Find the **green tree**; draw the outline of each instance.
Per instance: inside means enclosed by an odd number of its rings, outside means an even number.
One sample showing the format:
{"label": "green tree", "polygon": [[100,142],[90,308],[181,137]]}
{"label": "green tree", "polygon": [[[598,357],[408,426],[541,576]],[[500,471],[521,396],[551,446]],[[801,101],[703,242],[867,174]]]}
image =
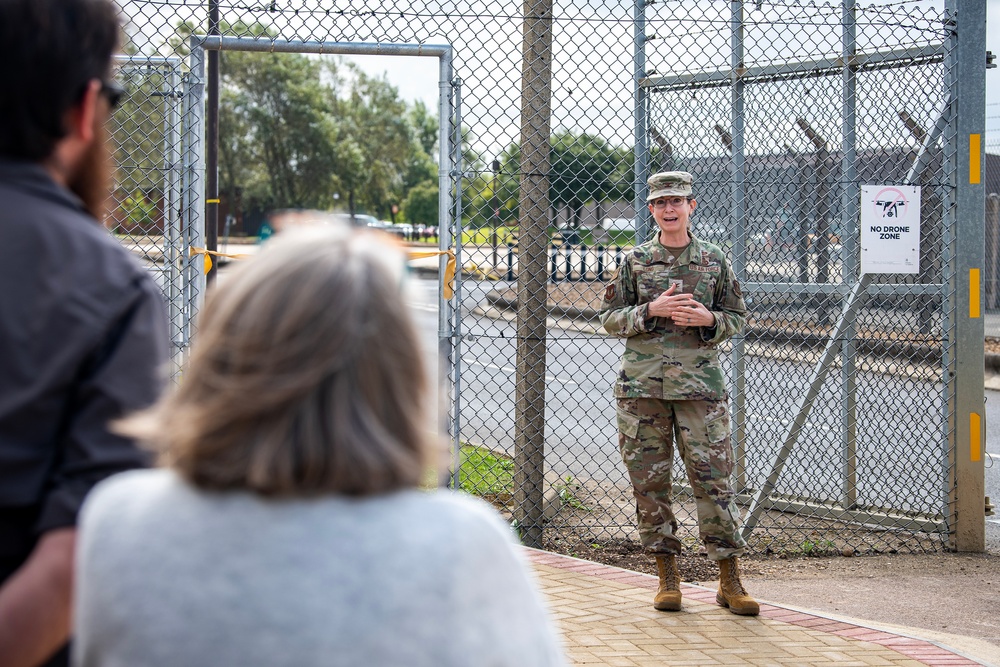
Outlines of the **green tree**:
{"label": "green tree", "polygon": [[152,233],[157,216],[156,205],[148,200],[141,190],[137,189],[123,201],[122,208],[125,214],[124,228],[115,231],[132,234]]}
{"label": "green tree", "polygon": [[[138,190],[152,194],[163,192],[163,176],[164,152],[171,136],[167,121],[170,116],[170,107],[178,104],[178,100],[171,95],[169,80],[164,69],[131,66],[126,62],[115,75],[127,91],[120,105],[115,111],[110,124],[110,134],[116,157],[116,180],[119,188],[126,193],[133,193]],[[173,128],[179,136],[180,128]]]}
{"label": "green tree", "polygon": [[411,134],[411,147],[405,171],[403,182],[403,191],[407,192],[417,185],[427,181],[436,182],[438,175],[438,168],[434,158],[438,141],[438,123],[436,118],[430,114],[425,104],[421,101],[416,101],[411,108],[407,116]]}
{"label": "green tree", "polygon": [[409,121],[418,145],[426,155],[434,155],[438,143],[438,130],[439,126],[437,117],[431,113],[423,101],[418,100],[413,105],[408,115]]}
{"label": "green tree", "polygon": [[569,206],[571,210],[570,224],[574,228],[579,228],[582,207],[586,202],[602,199],[612,190],[611,176],[615,170],[617,161],[615,152],[603,139],[585,134],[575,136],[567,131],[557,134],[550,139],[550,198],[553,206]]}
{"label": "green tree", "polygon": [[[634,178],[634,157],[635,153],[633,148],[616,148],[614,152],[614,168],[609,177],[610,187],[604,194],[606,199],[610,201],[622,200],[631,201],[634,196],[633,182]],[[658,150],[654,150],[654,155],[658,155]]]}
{"label": "green tree", "polygon": [[[436,175],[436,167],[429,153],[436,141],[436,120],[423,108],[410,109],[384,77],[371,77],[339,58],[284,54],[225,51],[220,56],[220,190],[231,197],[241,188],[246,205],[267,208],[298,207],[332,208],[337,203],[346,204],[352,213],[366,211],[386,217],[392,205],[402,200],[408,188]],[[250,36],[274,36],[276,31],[264,25],[239,23],[224,26],[225,33]],[[170,42],[169,50],[184,55],[187,51],[187,38],[198,26],[183,22]]]}
{"label": "green tree", "polygon": [[[632,149],[613,147],[599,137],[583,134],[577,135],[563,131],[550,136],[549,199],[553,207],[569,206],[571,210],[570,225],[579,228],[582,207],[589,202],[631,198]],[[500,218],[506,223],[516,219],[519,193],[520,146],[513,142],[500,158],[501,172],[497,187],[497,195],[500,202]]]}
{"label": "green tree", "polygon": [[438,225],[439,193],[439,187],[434,181],[425,181],[410,190],[403,204],[403,209],[406,219],[413,224]]}
{"label": "green tree", "polygon": [[[236,177],[247,179],[246,195],[256,203],[271,207],[331,208],[334,202],[338,120],[332,109],[332,92],[320,81],[320,65],[317,60],[296,54],[265,54],[229,52],[220,66],[226,111],[220,107],[220,172],[233,175],[233,181],[224,183],[225,188],[236,188]],[[247,169],[262,168],[263,174],[252,174]]]}
{"label": "green tree", "polygon": [[353,214],[359,204],[386,218],[392,204],[400,198],[413,149],[411,128],[408,117],[406,104],[399,98],[398,91],[382,77],[371,77],[352,67],[350,85],[345,98],[338,100],[340,123],[337,142],[353,145],[360,160],[351,162],[348,169],[342,168],[336,170],[350,209]]}

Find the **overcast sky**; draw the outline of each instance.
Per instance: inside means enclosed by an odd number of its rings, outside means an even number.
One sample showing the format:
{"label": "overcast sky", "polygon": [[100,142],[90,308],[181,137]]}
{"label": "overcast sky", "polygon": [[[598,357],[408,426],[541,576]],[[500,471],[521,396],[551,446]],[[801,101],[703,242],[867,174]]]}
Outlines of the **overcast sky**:
{"label": "overcast sky", "polygon": [[[423,100],[430,110],[437,107],[437,60],[432,58],[393,58],[391,67],[387,67],[387,58],[359,56],[350,58],[369,74],[383,75],[399,90],[401,97],[409,101]],[[987,150],[992,153],[1000,153],[1000,0],[987,0],[987,17],[986,48],[996,56],[997,67],[986,71],[986,133],[985,142]]]}
{"label": "overcast sky", "polygon": [[[563,59],[563,67],[555,73],[554,96],[569,91],[573,100],[564,100],[559,111],[567,116],[553,119],[557,129],[560,122],[569,123],[574,130],[605,134],[612,130],[615,134],[605,137],[615,145],[631,144],[629,130],[631,111],[631,88],[627,80],[597,81],[577,80],[567,63],[575,62],[574,41],[561,42],[557,38],[557,59]],[[350,57],[369,74],[384,75],[406,101],[423,100],[431,110],[436,109],[438,97],[438,62],[436,58],[372,57]],[[204,3],[185,0],[166,0],[162,2],[137,2],[133,0],[118,0],[125,14],[133,18],[133,27],[146,35],[143,41],[161,44],[164,38],[155,34],[165,28],[163,15],[153,20],[143,20],[143,12],[176,12],[176,16],[202,16]],[[986,72],[986,147],[991,152],[1000,154],[1000,67]],[[518,110],[515,100],[497,106],[500,96],[490,100],[489,117],[493,119],[491,130],[499,133],[491,138],[481,137],[498,150],[502,150],[516,131]],[[996,54],[1000,64],[1000,0],[987,0],[986,48]],[[661,54],[655,48],[650,55],[649,64],[659,68],[662,75],[671,67],[684,69],[692,63],[654,62]],[[510,35],[491,35],[492,39],[518,40],[520,27],[512,22],[503,24],[503,31]],[[627,40],[608,39],[606,48],[630,50]],[[941,7],[944,0],[914,0],[914,6]],[[468,113],[483,115],[483,110],[471,108],[478,101],[473,97],[467,97]],[[859,0],[859,4],[900,4],[898,0]],[[468,78],[470,86],[475,87],[478,71],[458,72]],[[598,0],[563,0],[568,7],[577,3],[590,4]],[[490,4],[492,12],[511,1]],[[456,35],[451,39],[461,44],[468,36]],[[692,49],[672,49],[672,54],[697,51]],[[615,59],[631,59],[630,53],[620,53]],[[520,63],[508,62],[506,66],[519,68]],[[692,2],[690,11],[697,11],[699,4]],[[681,2],[674,6],[683,9],[689,3]],[[771,37],[781,37],[779,31]]]}

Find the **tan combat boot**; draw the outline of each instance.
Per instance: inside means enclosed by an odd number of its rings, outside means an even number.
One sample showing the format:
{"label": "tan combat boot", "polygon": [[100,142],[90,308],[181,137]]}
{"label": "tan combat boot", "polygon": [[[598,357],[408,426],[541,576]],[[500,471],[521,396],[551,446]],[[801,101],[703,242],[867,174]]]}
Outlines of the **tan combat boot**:
{"label": "tan combat boot", "polygon": [[718,561],[720,569],[720,584],[716,599],[718,604],[729,609],[733,614],[754,616],[759,614],[759,605],[752,597],[748,595],[740,580],[737,557],[733,557]]}
{"label": "tan combat boot", "polygon": [[655,609],[663,611],[680,611],[681,605],[680,576],[675,555],[671,554],[655,555],[659,580],[659,588],[653,603]]}

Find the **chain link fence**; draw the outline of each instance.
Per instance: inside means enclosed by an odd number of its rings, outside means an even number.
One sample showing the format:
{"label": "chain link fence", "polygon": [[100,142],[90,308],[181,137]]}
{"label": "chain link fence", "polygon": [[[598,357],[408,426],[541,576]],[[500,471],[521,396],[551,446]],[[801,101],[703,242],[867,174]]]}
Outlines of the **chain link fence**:
{"label": "chain link fence", "polygon": [[[634,541],[634,502],[618,451],[612,388],[624,343],[604,336],[596,320],[604,285],[628,247],[653,233],[643,203],[647,175],[664,168],[692,171],[699,203],[692,231],[730,254],[750,310],[746,332],[723,347],[723,363],[730,380],[738,485],[752,549],[758,552],[924,551],[947,547],[955,488],[952,422],[955,223],[954,20],[936,3],[829,4],[661,1],[471,2],[269,0],[218,3],[222,39],[452,45],[455,80],[451,94],[461,119],[462,156],[441,170],[461,169],[442,246],[455,248],[462,265],[454,300],[442,305],[442,351],[449,364],[450,429],[466,452],[457,483],[505,508],[530,544],[556,548]],[[176,314],[175,341],[183,349],[200,288],[190,272],[196,207],[185,189],[200,187],[199,147],[184,143],[177,94],[184,95],[186,36],[208,32],[208,3],[120,0],[135,55],[119,62],[132,96],[116,117],[121,159],[116,225],[155,262]],[[920,185],[920,272],[859,279],[858,221],[861,183]],[[689,488],[674,488],[681,538],[697,550],[697,521]],[[674,479],[686,479],[678,462]]]}
{"label": "chain link fence", "polygon": [[187,75],[181,59],[175,56],[140,55],[128,56],[116,56],[117,77],[128,93],[112,118],[110,132],[116,158],[116,179],[109,227],[125,246],[141,257],[162,290],[167,304],[172,354],[172,377],[178,377],[191,338],[194,316],[204,292],[203,263],[190,249],[201,247],[202,216],[193,205],[191,196],[201,177],[197,170],[196,143],[186,128],[184,101],[189,95]]}

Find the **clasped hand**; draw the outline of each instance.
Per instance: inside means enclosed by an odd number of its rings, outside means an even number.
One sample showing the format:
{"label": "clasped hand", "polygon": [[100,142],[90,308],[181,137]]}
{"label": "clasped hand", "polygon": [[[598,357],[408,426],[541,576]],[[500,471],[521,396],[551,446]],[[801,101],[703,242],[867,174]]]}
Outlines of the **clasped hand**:
{"label": "clasped hand", "polygon": [[677,284],[672,284],[669,288],[653,301],[649,303],[648,310],[650,316],[659,317],[668,317],[678,326],[703,326],[712,327],[715,322],[715,317],[702,303],[694,299],[693,295],[685,293],[676,294]]}

